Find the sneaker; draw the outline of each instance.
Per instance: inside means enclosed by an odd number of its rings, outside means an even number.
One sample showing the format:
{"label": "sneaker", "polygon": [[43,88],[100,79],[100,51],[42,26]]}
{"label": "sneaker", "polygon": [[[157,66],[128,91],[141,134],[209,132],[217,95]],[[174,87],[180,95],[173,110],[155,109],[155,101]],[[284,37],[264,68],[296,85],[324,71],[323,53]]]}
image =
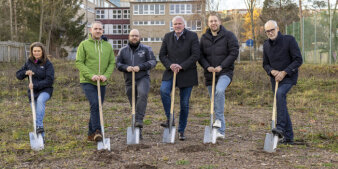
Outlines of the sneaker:
{"label": "sneaker", "polygon": [[294,144],[293,140],[284,138],[278,142],[279,144],[288,145],[293,145]]}
{"label": "sneaker", "polygon": [[143,123],[141,122],[135,122],[134,126],[139,128],[143,128]]}
{"label": "sneaker", "polygon": [[36,132],[38,134],[42,134],[44,132],[44,128],[42,127],[37,127]]}
{"label": "sneaker", "polygon": [[274,135],[278,135],[279,138],[283,138],[283,134],[284,135],[282,130],[277,128],[274,128],[273,127],[272,132]]}
{"label": "sneaker", "polygon": [[[169,120],[167,120],[167,121],[160,124],[160,126],[167,128],[169,127]],[[172,126],[175,126],[175,122],[173,120]]]}
{"label": "sneaker", "polygon": [[216,133],[216,138],[219,138],[224,139],[225,137],[225,135],[220,133],[218,130]]}
{"label": "sneaker", "polygon": [[100,130],[96,130],[95,134],[94,135],[94,139],[93,137],[94,141],[96,141],[97,142],[102,141],[102,137],[101,132]]}
{"label": "sneaker", "polygon": [[213,125],[213,127],[220,128],[221,128],[221,121],[217,119],[216,119]]}
{"label": "sneaker", "polygon": [[179,140],[184,141],[186,139],[183,132],[179,132]]}

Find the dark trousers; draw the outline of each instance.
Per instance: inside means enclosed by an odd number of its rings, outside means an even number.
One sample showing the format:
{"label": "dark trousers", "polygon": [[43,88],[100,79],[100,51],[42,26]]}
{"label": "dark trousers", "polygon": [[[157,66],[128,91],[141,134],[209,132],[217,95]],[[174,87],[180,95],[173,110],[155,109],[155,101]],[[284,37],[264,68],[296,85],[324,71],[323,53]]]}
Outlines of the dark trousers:
{"label": "dark trousers", "polygon": [[[293,140],[294,134],[293,136],[293,131],[292,124],[288,111],[287,106],[287,102],[286,97],[287,99],[287,94],[292,87],[294,85],[290,84],[279,84],[276,97],[277,99],[277,122],[276,126],[278,130],[279,129],[282,130],[284,135],[285,139],[289,140]],[[275,86],[275,82],[272,83],[272,89],[274,94]]]}
{"label": "dark trousers", "polygon": [[[98,93],[97,86],[89,83],[82,83],[80,84],[85,94],[85,95],[89,102],[90,106],[90,119],[88,125],[89,126],[88,135],[89,135],[93,134],[96,130],[100,130],[101,132],[100,118],[99,114],[99,110]],[[105,93],[105,86],[101,86],[101,100],[103,104]]]}
{"label": "dark trousers", "polygon": [[[150,85],[150,81],[149,77],[143,77],[143,78],[136,80],[135,92],[135,115],[135,121],[143,124],[143,118],[144,118],[147,105],[147,102]],[[128,97],[130,104],[132,104],[132,85],[127,85],[126,88],[126,93]]]}

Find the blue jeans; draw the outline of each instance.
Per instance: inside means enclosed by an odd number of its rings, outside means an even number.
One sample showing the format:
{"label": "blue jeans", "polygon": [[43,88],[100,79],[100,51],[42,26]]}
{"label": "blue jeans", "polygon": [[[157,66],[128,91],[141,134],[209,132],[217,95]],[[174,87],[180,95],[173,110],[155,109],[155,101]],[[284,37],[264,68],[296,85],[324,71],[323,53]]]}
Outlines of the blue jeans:
{"label": "blue jeans", "polygon": [[[43,93],[40,93],[38,97],[35,101],[36,115],[36,125],[37,129],[39,127],[43,127],[43,121],[45,113],[45,106],[46,102],[50,99],[50,95],[46,92],[41,92]],[[44,136],[44,133],[41,134]]]}
{"label": "blue jeans", "polygon": [[[88,125],[89,126],[88,135],[89,135],[93,134],[96,130],[100,130],[101,131],[100,119],[99,112],[99,108],[98,95],[97,86],[89,83],[81,83],[81,86],[90,104],[90,119]],[[105,93],[105,86],[101,86],[101,100],[103,104]]]}
{"label": "blue jeans", "polygon": [[[287,107],[287,103],[286,96],[288,92],[292,87],[294,85],[290,84],[279,84],[276,97],[277,101],[277,121],[276,128],[282,130],[284,135],[285,139],[292,140],[293,140],[294,135],[293,134],[292,124],[288,111]],[[272,83],[272,90],[274,94],[275,87],[275,83],[276,82]]]}
{"label": "blue jeans", "polygon": [[[135,93],[135,116],[135,121],[143,124],[143,118],[144,118],[147,105],[147,102],[150,85],[150,81],[149,77],[143,77],[143,78],[136,80]],[[126,93],[128,97],[130,104],[132,104],[132,85],[127,85],[126,88]]]}
{"label": "blue jeans", "polygon": [[[215,119],[217,119],[221,121],[221,128],[218,129],[219,132],[224,135],[225,133],[225,129],[226,127],[224,114],[225,98],[225,91],[229,84],[230,84],[231,80],[227,75],[221,75],[219,78],[215,87],[215,94],[214,107]],[[209,93],[211,99],[212,86],[210,85],[211,86],[207,86]]]}
{"label": "blue jeans", "polygon": [[[183,133],[184,133],[185,128],[186,128],[189,111],[189,103],[191,92],[193,87],[192,86],[190,87],[179,88],[180,90],[180,110],[179,123],[178,132]],[[165,112],[166,115],[168,120],[170,119],[170,112],[171,98],[172,84],[172,79],[167,81],[162,81],[161,87],[160,88],[160,92],[163,105]]]}

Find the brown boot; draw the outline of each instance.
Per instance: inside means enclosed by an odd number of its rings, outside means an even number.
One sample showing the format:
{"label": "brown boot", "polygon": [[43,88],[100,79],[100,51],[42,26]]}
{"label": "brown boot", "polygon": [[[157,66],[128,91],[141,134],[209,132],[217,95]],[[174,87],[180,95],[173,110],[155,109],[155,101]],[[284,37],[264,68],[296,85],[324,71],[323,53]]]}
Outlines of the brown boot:
{"label": "brown boot", "polygon": [[94,139],[95,133],[94,133],[90,135],[88,135],[88,139],[86,140],[91,141],[96,141]]}
{"label": "brown boot", "polygon": [[96,130],[96,132],[94,134],[94,141],[98,142],[101,141],[102,141],[102,135],[100,130]]}

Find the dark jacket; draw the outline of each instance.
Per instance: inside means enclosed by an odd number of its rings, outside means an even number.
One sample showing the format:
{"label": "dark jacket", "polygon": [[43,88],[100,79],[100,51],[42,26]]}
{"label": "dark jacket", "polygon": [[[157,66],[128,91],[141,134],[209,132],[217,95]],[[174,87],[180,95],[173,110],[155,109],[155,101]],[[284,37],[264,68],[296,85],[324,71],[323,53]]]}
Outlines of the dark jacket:
{"label": "dark jacket", "polygon": [[133,51],[129,45],[129,44],[122,48],[121,48],[119,52],[117,57],[116,66],[118,70],[124,72],[124,76],[126,85],[131,85],[132,83],[132,74],[131,72],[127,72],[127,67],[130,66],[138,66],[140,67],[140,71],[136,73],[135,74],[135,80],[137,80],[146,76],[149,77],[149,70],[155,67],[157,63],[151,47],[141,44]]}
{"label": "dark jacket", "polygon": [[218,79],[222,75],[227,75],[231,80],[233,76],[234,63],[238,56],[239,50],[238,41],[235,35],[231,32],[227,30],[221,25],[218,33],[216,37],[213,37],[210,29],[208,29],[206,33],[202,35],[200,43],[201,56],[199,60],[200,65],[204,68],[204,73],[206,80],[206,85],[208,86],[212,84],[212,73],[207,70],[208,67],[214,67],[221,66],[222,68],[221,72],[216,73],[216,84]]}
{"label": "dark jacket", "polygon": [[298,77],[298,69],[302,63],[302,58],[300,50],[296,41],[294,37],[289,35],[282,35],[279,31],[277,37],[274,41],[269,39],[264,42],[263,51],[263,67],[267,73],[271,78],[271,82],[274,83],[275,81],[274,76],[271,75],[271,71],[274,70],[283,71],[288,72],[284,79],[279,84],[296,84]]}
{"label": "dark jacket", "polygon": [[176,37],[174,36],[175,32],[173,31],[165,34],[160,51],[159,57],[166,70],[164,71],[162,80],[165,81],[172,79],[173,73],[169,66],[172,64],[179,64],[182,68],[177,75],[176,80],[176,84],[178,88],[186,87],[190,87],[198,84],[196,61],[199,59],[200,52],[198,38],[197,33],[184,29],[183,33],[177,41]]}
{"label": "dark jacket", "polygon": [[[41,64],[40,60],[36,63],[35,63],[29,59],[28,59],[22,68],[16,72],[16,75],[17,79],[22,80],[27,77],[28,81],[29,81],[28,75],[24,75],[27,70],[31,70],[35,73],[32,77],[34,96],[35,100],[39,95],[40,93],[45,92],[47,92],[52,98],[53,89],[54,75],[54,71],[53,64],[47,59],[46,63],[45,64]],[[28,89],[28,96],[30,100],[30,89]]]}

